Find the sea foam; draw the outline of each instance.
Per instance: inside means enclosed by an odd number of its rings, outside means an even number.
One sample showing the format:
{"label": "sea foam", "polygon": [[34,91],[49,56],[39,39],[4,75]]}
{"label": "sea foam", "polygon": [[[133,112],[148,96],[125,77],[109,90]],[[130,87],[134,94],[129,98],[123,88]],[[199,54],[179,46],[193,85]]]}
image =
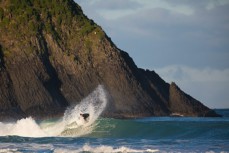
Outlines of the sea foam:
{"label": "sea foam", "polygon": [[147,153],[152,153],[160,151],[157,149],[145,149],[147,150],[134,149],[127,147],[123,146],[115,148],[115,147],[103,145],[99,146],[92,146],[85,144],[85,145],[78,149],[69,149],[59,148],[58,150],[58,148],[54,150],[54,153],[79,153],[83,152],[98,153],[144,153],[142,152]]}

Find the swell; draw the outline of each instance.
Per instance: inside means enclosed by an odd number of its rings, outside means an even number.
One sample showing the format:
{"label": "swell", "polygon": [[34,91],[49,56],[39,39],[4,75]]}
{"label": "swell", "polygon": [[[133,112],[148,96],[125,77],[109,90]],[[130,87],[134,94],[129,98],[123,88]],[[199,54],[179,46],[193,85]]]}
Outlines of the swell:
{"label": "swell", "polygon": [[125,138],[129,138],[152,139],[205,139],[218,140],[229,140],[229,119],[218,119],[220,120],[215,119],[209,120],[194,118],[182,118],[182,120],[178,118],[177,120],[173,118],[165,118],[163,121],[163,118],[150,118],[147,120],[128,120],[106,119],[100,119],[97,126],[89,136],[92,137],[96,137]]}

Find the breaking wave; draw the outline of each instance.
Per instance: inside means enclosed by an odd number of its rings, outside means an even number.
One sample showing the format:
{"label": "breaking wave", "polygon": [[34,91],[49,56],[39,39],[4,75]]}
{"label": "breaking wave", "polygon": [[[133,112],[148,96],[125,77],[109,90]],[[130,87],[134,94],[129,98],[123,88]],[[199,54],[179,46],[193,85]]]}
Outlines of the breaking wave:
{"label": "breaking wave", "polygon": [[[74,107],[71,107],[66,110],[64,116],[57,120],[45,120],[39,123],[35,121],[32,117],[25,118],[13,123],[4,123],[0,122],[0,136],[4,136],[13,135],[28,137],[41,137],[64,136],[80,136],[85,135],[90,133],[96,125],[96,121],[99,117],[105,108],[107,104],[107,97],[106,92],[103,86],[99,85],[89,96],[82,100],[79,104]],[[80,113],[88,113],[90,114],[89,118],[85,121],[80,115]]]}
{"label": "breaking wave", "polygon": [[[51,145],[47,145],[25,146],[28,150],[28,152],[40,152],[37,150],[42,150],[42,152],[46,152],[61,153],[85,153],[83,152],[90,153],[152,153],[160,151],[157,149],[136,149],[124,146],[116,147],[106,145],[94,146],[87,144],[86,144],[82,146],[77,148],[71,148],[59,147],[55,148],[55,147]],[[11,153],[21,153],[25,151],[18,148],[6,148],[4,149],[0,149],[0,153],[6,153],[4,152]]]}
{"label": "breaking wave", "polygon": [[160,150],[154,149],[147,149],[143,150],[139,149],[134,149],[127,147],[123,146],[116,148],[111,146],[107,146],[103,145],[95,147],[85,144],[84,146],[78,149],[66,149],[60,148],[62,149],[56,149],[55,148],[54,153],[77,153],[75,152],[79,153],[83,152],[96,153],[144,153],[142,152],[146,153],[150,153],[157,152]]}

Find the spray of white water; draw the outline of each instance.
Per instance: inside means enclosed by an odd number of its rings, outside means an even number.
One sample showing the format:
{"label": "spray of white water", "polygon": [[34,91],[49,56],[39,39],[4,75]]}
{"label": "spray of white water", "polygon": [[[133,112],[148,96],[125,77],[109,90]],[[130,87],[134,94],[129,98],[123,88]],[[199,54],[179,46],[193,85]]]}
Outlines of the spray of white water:
{"label": "spray of white water", "polygon": [[[91,133],[93,129],[96,125],[96,121],[99,117],[105,108],[107,104],[107,99],[106,92],[103,86],[99,85],[89,96],[82,100],[79,104],[74,107],[68,108],[62,118],[56,121],[49,121],[47,120],[40,123],[39,124],[31,117],[19,120],[14,123],[4,123],[0,122],[0,136],[15,135],[29,137],[38,137],[61,136],[80,136],[85,135]],[[79,115],[82,113],[89,113],[89,118],[85,121],[82,116]]]}

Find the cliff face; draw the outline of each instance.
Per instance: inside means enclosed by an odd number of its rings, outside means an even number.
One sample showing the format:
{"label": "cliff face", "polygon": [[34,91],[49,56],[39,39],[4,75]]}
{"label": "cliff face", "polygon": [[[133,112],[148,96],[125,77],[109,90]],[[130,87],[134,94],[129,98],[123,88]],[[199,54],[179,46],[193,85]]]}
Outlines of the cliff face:
{"label": "cliff face", "polygon": [[117,48],[106,35],[100,27],[86,17],[79,6],[72,0],[55,0],[51,1],[39,0],[28,1],[24,0],[19,1],[9,0],[4,1],[0,1],[0,104],[0,119],[6,117],[19,118],[30,115],[36,117],[48,117],[61,115],[68,105],[74,105],[91,92],[100,84],[103,84],[110,95],[109,104],[103,115],[107,117],[116,117],[120,118],[125,117],[162,116],[169,115],[173,113],[179,113],[190,116],[208,116],[210,111],[210,116],[216,116],[211,110],[183,92],[174,84],[169,85],[163,80],[153,71],[139,69],[134,63],[127,53]]}

